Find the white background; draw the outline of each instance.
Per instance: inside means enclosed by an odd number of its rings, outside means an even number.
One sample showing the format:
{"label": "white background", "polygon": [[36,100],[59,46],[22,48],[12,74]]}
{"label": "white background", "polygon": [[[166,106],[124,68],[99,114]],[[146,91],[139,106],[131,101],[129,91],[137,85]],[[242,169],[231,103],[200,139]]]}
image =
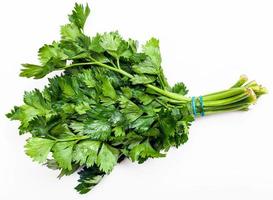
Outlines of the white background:
{"label": "white background", "polygon": [[21,104],[23,92],[35,88],[42,88],[48,80],[35,80],[18,77],[21,62],[37,62],[37,49],[44,44],[59,39],[59,26],[67,22],[67,15],[73,7],[75,1],[65,0],[12,0],[1,0],[0,7],[0,89],[1,93],[0,104],[0,200],[21,199],[35,200],[56,199],[129,199],[133,200],[142,199],[208,199],[212,200],[251,199],[273,200],[273,164],[272,97],[273,85],[272,81],[273,53],[273,5],[271,0],[230,0],[226,1],[200,0],[185,1],[179,0],[157,1],[149,0],[94,0],[89,2],[92,12],[86,27],[86,33],[93,35],[97,32],[119,30],[123,36],[137,39],[142,43],[153,36],[160,39],[164,70],[169,82],[173,84],[178,81],[184,81],[188,86],[191,95],[197,95],[229,87],[242,74],[246,74],[269,88],[270,93],[262,98],[249,112],[239,112],[207,117],[196,120],[191,129],[189,142],[178,149],[171,149],[166,158],[150,160],[141,165],[126,161],[119,165],[92,191],[86,195],[78,195],[73,189],[79,176],[75,175],[58,180],[56,177],[58,173],[32,162],[24,153],[23,146],[28,135],[19,137],[17,128],[19,123],[8,121],[4,115],[15,105]]}

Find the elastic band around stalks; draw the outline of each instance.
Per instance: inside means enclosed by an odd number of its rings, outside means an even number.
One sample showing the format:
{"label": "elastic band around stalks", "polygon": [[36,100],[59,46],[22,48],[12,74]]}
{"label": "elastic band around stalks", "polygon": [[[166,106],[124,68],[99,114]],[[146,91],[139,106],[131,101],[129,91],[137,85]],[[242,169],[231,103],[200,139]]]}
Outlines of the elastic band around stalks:
{"label": "elastic band around stalks", "polygon": [[195,97],[192,97],[191,101],[193,113],[195,118],[197,117],[196,107],[195,102]]}
{"label": "elastic band around stalks", "polygon": [[205,116],[204,109],[203,97],[201,96],[199,97],[201,108],[201,116]]}
{"label": "elastic band around stalks", "polygon": [[[191,102],[193,112],[195,119],[197,116],[197,111],[195,101],[195,97],[192,97]],[[202,117],[205,116],[204,109],[204,105],[203,98],[201,95],[199,98],[201,109],[201,115]]]}

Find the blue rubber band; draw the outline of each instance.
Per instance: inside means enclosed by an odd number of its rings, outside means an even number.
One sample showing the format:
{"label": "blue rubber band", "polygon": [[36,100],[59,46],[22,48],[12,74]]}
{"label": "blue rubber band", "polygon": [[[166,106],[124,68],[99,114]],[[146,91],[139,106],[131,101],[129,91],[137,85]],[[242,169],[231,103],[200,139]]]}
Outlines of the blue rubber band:
{"label": "blue rubber band", "polygon": [[205,116],[204,108],[203,97],[201,96],[199,97],[201,108],[201,116]]}
{"label": "blue rubber band", "polygon": [[193,113],[195,118],[197,117],[196,107],[195,102],[195,97],[192,97],[191,101]]}

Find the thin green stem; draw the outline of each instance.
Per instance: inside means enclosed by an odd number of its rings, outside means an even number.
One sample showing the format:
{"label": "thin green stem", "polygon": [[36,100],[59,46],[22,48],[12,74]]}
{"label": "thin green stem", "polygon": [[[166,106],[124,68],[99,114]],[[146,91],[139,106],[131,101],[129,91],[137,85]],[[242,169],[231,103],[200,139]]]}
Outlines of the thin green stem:
{"label": "thin green stem", "polygon": [[120,65],[120,61],[118,57],[117,60],[117,66],[120,70],[121,69]]}
{"label": "thin green stem", "polygon": [[247,91],[247,92],[241,94],[236,96],[224,99],[211,101],[204,101],[204,106],[206,107],[213,106],[211,107],[216,106],[221,106],[231,104],[242,100],[245,99],[251,95],[250,92]]}
{"label": "thin green stem", "polygon": [[66,69],[72,67],[78,66],[89,65],[95,64],[95,62],[87,62],[83,63],[77,63],[69,65],[63,68]]}
{"label": "thin green stem", "polygon": [[146,84],[146,87],[151,89],[163,95],[171,98],[177,100],[179,100],[185,103],[190,101],[190,98],[180,95],[176,93],[168,92],[170,91],[163,90],[157,87],[150,84]]}
{"label": "thin green stem", "polygon": [[248,81],[248,79],[246,75],[241,75],[240,78],[231,88],[241,87],[243,85]]}
{"label": "thin green stem", "polygon": [[103,63],[98,62],[94,62],[94,65],[96,65],[107,68],[108,69],[119,73],[130,78],[133,78],[133,76],[129,73],[121,69],[118,69],[111,66],[107,65]]}
{"label": "thin green stem", "polygon": [[231,108],[222,110],[208,111],[204,114],[209,115],[215,114],[228,112],[241,110],[245,110],[249,108],[247,107],[250,105],[246,105],[238,107],[234,108]]}
{"label": "thin green stem", "polygon": [[118,67],[117,66],[113,61],[114,60],[110,60],[110,62],[114,67]]}
{"label": "thin green stem", "polygon": [[230,97],[246,92],[247,89],[243,87],[239,87],[241,88],[234,88],[226,90],[221,91],[216,93],[212,93],[207,95],[204,95],[203,98],[204,101],[217,100],[223,99],[229,97]]}
{"label": "thin green stem", "polygon": [[157,98],[155,100],[160,104],[166,108],[169,108],[169,106],[164,103]]}
{"label": "thin green stem", "polygon": [[212,111],[220,110],[224,110],[228,109],[237,108],[243,106],[249,106],[252,104],[248,102],[240,102],[238,103],[237,103],[226,105],[214,107],[208,107],[204,108],[205,112]]}
{"label": "thin green stem", "polygon": [[177,105],[181,104],[184,104],[185,102],[186,101],[177,100],[167,97],[165,97],[168,102],[174,104],[179,104]]}
{"label": "thin green stem", "polygon": [[243,86],[246,87],[248,87],[246,88],[254,86],[258,86],[257,82],[253,80],[254,81],[251,81]]}

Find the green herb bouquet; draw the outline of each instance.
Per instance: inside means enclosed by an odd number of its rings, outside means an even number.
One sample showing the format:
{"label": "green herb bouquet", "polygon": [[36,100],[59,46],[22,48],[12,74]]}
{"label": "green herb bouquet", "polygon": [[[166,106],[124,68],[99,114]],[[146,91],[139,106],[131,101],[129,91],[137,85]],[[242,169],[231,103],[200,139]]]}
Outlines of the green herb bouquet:
{"label": "green herb bouquet", "polygon": [[90,12],[88,5],[84,6],[77,4],[69,17],[69,23],[61,27],[61,40],[45,45],[39,49],[38,53],[40,64],[24,64],[20,76],[25,77],[39,79],[54,71],[62,71],[61,75],[50,78],[47,86],[42,90],[35,89],[29,92],[25,92],[23,105],[16,107],[6,116],[12,120],[19,120],[21,124],[19,128],[20,134],[30,133],[31,137],[27,141],[25,147],[26,154],[39,163],[43,164],[52,169],[60,169],[60,176],[78,172],[80,176],[79,183],[75,188],[79,193],[88,193],[103,177],[111,172],[116,164],[127,158],[134,162],[142,163],[149,158],[164,157],[171,147],[178,147],[188,141],[189,127],[196,117],[232,111],[243,111],[248,110],[249,106],[255,103],[260,96],[266,93],[266,89],[254,81],[248,81],[246,76],[241,76],[239,80],[230,87],[222,91],[195,97],[188,97],[185,85],[181,82],[170,87],[162,70],[159,43],[158,39],[152,38],[144,44],[140,50],[137,46],[137,41],[131,39],[125,40],[116,32],[103,33],[90,37],[84,34],[84,25]]}

